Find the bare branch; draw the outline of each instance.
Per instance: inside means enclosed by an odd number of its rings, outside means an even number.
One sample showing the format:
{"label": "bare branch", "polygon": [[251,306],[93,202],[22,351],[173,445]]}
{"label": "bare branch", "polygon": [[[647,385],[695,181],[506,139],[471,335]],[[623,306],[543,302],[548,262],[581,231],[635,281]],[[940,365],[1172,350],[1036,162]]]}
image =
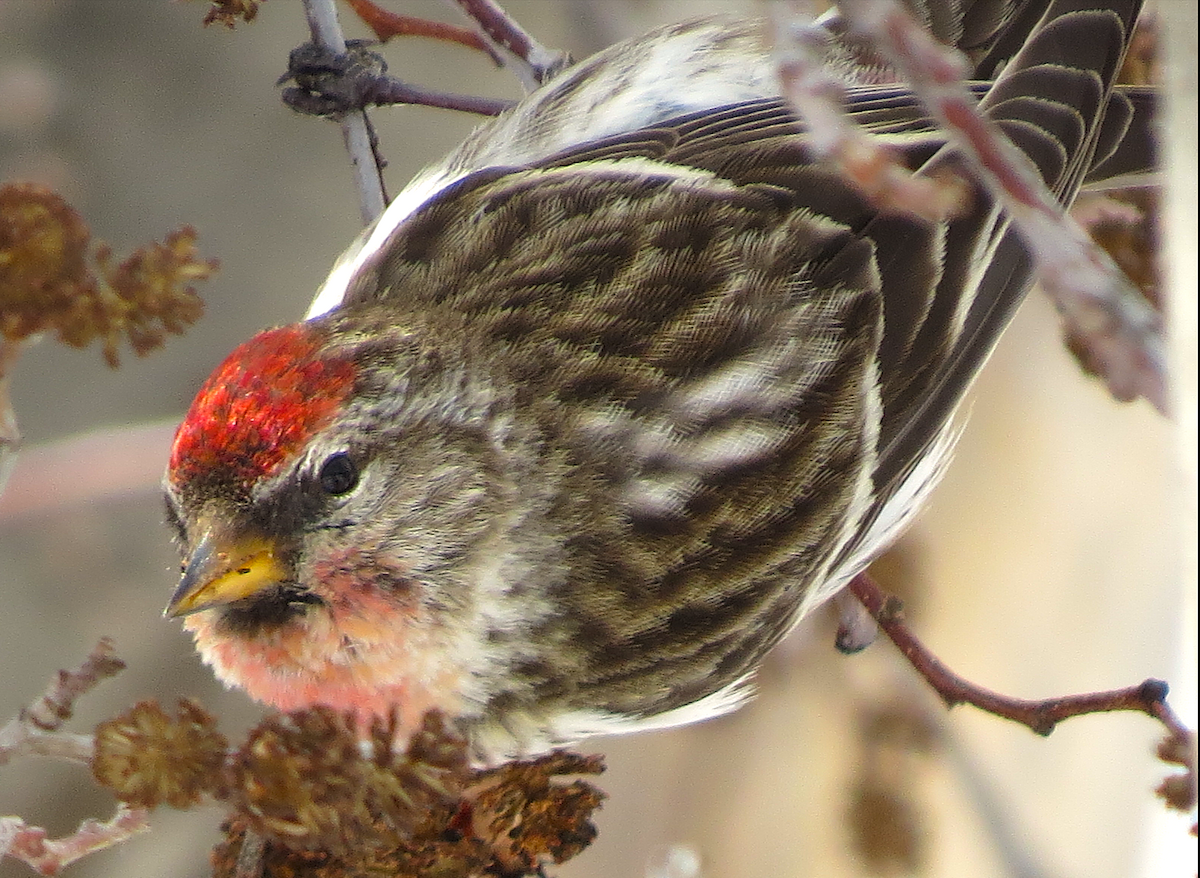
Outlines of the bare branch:
{"label": "bare branch", "polygon": [[45,829],[27,825],[20,817],[0,817],[0,858],[6,856],[23,861],[42,875],[55,876],[66,866],[87,855],[122,842],[149,829],[148,811],[120,804],[110,821],[84,820],[73,835],[49,841]]}
{"label": "bare branch", "polygon": [[247,828],[237,859],[234,872],[235,878],[258,878],[263,875],[264,861],[267,847],[265,838],[254,830]]}
{"label": "bare branch", "polygon": [[1001,202],[1038,262],[1042,285],[1063,315],[1070,332],[1086,347],[1087,363],[1102,375],[1114,397],[1125,400],[1143,396],[1165,414],[1167,407],[1166,368],[1162,321],[1100,247],[1068,216],[1014,145],[981,113],[961,80],[963,67],[960,55],[939,44],[894,0],[848,0],[840,5],[853,24],[872,39],[878,49],[902,74],[994,197]]}
{"label": "bare branch", "polygon": [[125,668],[125,663],[116,657],[112,641],[106,637],[101,639],[80,667],[74,671],[61,670],[40,696],[0,729],[0,765],[7,763],[15,755],[29,753],[85,762],[90,762],[93,749],[91,736],[59,732],[61,725],[72,715],[75,701],[105,679],[114,676]]}
{"label": "bare branch", "polygon": [[885,593],[865,572],[857,575],[847,587],[862,603],[909,662],[934,689],[950,707],[966,703],[992,714],[1024,725],[1039,735],[1049,735],[1058,723],[1071,717],[1098,712],[1134,711],[1144,713],[1159,720],[1173,736],[1187,736],[1191,733],[1166,703],[1167,684],[1158,680],[1149,680],[1123,689],[1036,700],[1018,699],[988,690],[954,673],[912,633],[905,623],[901,601]]}
{"label": "bare branch", "polygon": [[916,175],[903,165],[883,143],[857,127],[842,108],[847,89],[829,69],[819,51],[821,40],[825,34],[812,17],[796,11],[791,5],[773,4],[771,8],[776,50],[776,66],[782,94],[807,124],[806,144],[814,157],[834,163],[845,179],[854,185],[880,209],[900,212],[933,222],[946,219],[963,206],[966,194],[965,182],[954,177],[939,178]]}
{"label": "bare branch", "polygon": [[[365,111],[357,110],[346,114],[340,121],[346,148],[350,156],[364,224],[370,224],[382,213],[387,203],[380,165],[374,150],[372,131]],[[347,47],[337,16],[334,0],[304,0],[306,14],[314,42],[337,55],[346,54]]]}
{"label": "bare branch", "polygon": [[315,49],[311,42],[294,51],[290,60],[292,71],[286,78],[294,79],[298,86],[284,90],[282,100],[294,110],[311,115],[341,117],[369,106],[386,106],[403,105],[426,106],[488,116],[495,116],[514,105],[514,101],[433,90],[409,84],[386,73],[386,66],[378,55],[358,49],[334,70],[323,68],[323,58],[313,59],[319,71],[315,76],[296,69],[308,63],[306,56]]}
{"label": "bare branch", "polygon": [[431,90],[409,84],[389,76],[376,76],[363,83],[365,87],[363,97],[367,103],[381,106],[402,104],[426,106],[486,116],[496,116],[513,106],[514,102],[506,99],[477,96]]}
{"label": "bare branch", "polygon": [[393,12],[382,8],[371,0],[346,0],[359,18],[370,28],[381,43],[398,36],[418,36],[461,45],[489,55],[498,66],[503,66],[503,59],[479,33],[472,29]]}
{"label": "bare branch", "polygon": [[22,345],[19,341],[0,337],[0,493],[2,495],[15,463],[16,452],[20,445],[21,437],[11,399],[9,371],[19,355]]}
{"label": "bare branch", "polygon": [[570,63],[570,58],[564,53],[552,51],[541,45],[493,0],[453,0],[477,24],[485,41],[494,48],[504,61],[505,66],[512,70],[527,91],[531,91],[546,82]]}

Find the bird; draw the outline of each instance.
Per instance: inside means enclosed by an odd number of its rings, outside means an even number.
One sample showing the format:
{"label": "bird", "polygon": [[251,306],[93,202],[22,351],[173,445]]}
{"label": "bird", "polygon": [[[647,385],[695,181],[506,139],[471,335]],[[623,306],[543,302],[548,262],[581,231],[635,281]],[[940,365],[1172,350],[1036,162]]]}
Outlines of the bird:
{"label": "bird", "polygon": [[[204,382],[176,433],[165,479],[167,516],[183,556],[183,576],[169,603],[220,680],[283,712],[323,705],[369,719],[397,714],[403,730],[435,708],[454,719],[482,764],[534,754],[596,735],[676,726],[727,713],[746,701],[763,658],[796,623],[831,598],[904,530],[933,488],[952,450],[958,404],[1034,279],[1033,259],[998,205],[977,185],[959,214],[935,221],[882,210],[807,148],[804,128],[780,94],[762,23],[721,16],[678,22],[602,51],[562,72],[416,177],[336,264],[303,321],[262,331],[233,351]],[[1010,136],[1065,207],[1084,184],[1150,160],[1125,148],[1131,105],[1112,87],[1140,7],[1138,0],[924,0],[913,5],[936,36],[967,54],[984,113]],[[834,13],[821,21],[819,50],[846,90],[846,111],[922,176],[965,167],[915,96]]]}

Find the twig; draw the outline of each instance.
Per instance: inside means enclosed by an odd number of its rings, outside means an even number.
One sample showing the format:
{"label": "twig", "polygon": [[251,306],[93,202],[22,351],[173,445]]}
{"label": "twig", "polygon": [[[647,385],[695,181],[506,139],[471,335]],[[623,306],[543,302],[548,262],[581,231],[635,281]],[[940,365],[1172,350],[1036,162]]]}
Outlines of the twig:
{"label": "twig", "polygon": [[[329,61],[326,50],[312,58],[312,66],[320,73],[316,76],[305,74],[299,69],[308,66],[308,55],[316,48],[310,43],[292,52],[289,65],[289,74],[280,80],[294,79],[298,87],[285,89],[283,101],[298,112],[338,118],[369,106],[427,106],[494,117],[512,106],[513,101],[447,92],[414,86],[387,74],[387,66],[383,58],[355,44],[347,44],[356,52]],[[503,58],[475,30],[395,13],[381,8],[370,0],[349,0],[352,9],[375,33],[382,43],[395,36],[421,36],[466,46],[489,55],[498,65],[503,66]]]}
{"label": "twig", "polygon": [[877,623],[865,606],[851,594],[843,590],[835,595],[832,602],[837,611],[839,623],[835,639],[835,647],[844,654],[851,654],[859,652],[872,644],[878,635],[879,628]]}
{"label": "twig", "polygon": [[486,40],[472,29],[393,12],[382,8],[370,0],[347,0],[348,4],[359,18],[372,30],[378,40],[383,43],[394,37],[409,36],[418,36],[461,45],[489,55],[498,66],[503,66],[503,60]]}
{"label": "twig", "polygon": [[[119,673],[126,665],[116,656],[111,640],[105,636],[76,671],[59,671],[56,678],[43,693],[0,730],[0,766],[21,753],[48,756],[89,764],[94,755],[94,737],[60,731],[61,726],[72,715],[75,701],[102,681]],[[0,817],[0,858],[7,856],[23,861],[42,875],[56,875],[67,865],[91,853],[108,848],[149,829],[149,811],[121,803],[110,821],[84,820],[73,835],[58,839],[47,839],[46,829],[26,824],[22,818],[14,816]]]}
{"label": "twig", "polygon": [[847,587],[867,609],[909,662],[950,707],[966,703],[995,715],[1024,725],[1039,735],[1048,736],[1058,723],[1071,717],[1098,712],[1135,711],[1144,713],[1159,720],[1173,736],[1187,737],[1191,733],[1165,701],[1168,689],[1166,682],[1151,679],[1124,689],[1036,700],[1017,699],[986,689],[954,673],[921,642],[905,625],[901,601],[885,593],[864,571],[853,578]]}
{"label": "twig", "polygon": [[979,110],[962,81],[964,62],[959,54],[940,45],[894,0],[850,0],[839,5],[850,21],[873,41],[877,49],[899,70],[994,197],[1002,203],[1039,264],[1041,284],[1054,301],[1074,335],[1086,346],[1087,358],[1116,398],[1124,400],[1144,396],[1164,414],[1168,407],[1162,321],[1104,252],[1070,219],[1020,152]]}
{"label": "twig", "polygon": [[243,836],[235,868],[235,878],[259,878],[263,875],[264,863],[266,852],[266,840],[262,835],[251,828],[247,827]]}
{"label": "twig", "polygon": [[496,50],[508,68],[513,71],[526,91],[531,91],[546,82],[570,63],[570,58],[564,53],[552,51],[541,45],[493,0],[453,0],[477,24],[484,40]]}
{"label": "twig", "polygon": [[29,753],[85,762],[90,762],[93,748],[91,736],[59,732],[60,727],[72,714],[75,701],[105,679],[114,676],[126,666],[116,655],[112,641],[104,636],[76,671],[61,670],[42,694],[0,729],[0,765],[6,764],[15,755]]}
{"label": "twig", "polygon": [[904,213],[933,222],[947,219],[964,204],[966,187],[962,180],[953,177],[937,178],[916,175],[901,163],[882,141],[869,135],[854,124],[842,107],[847,91],[844,84],[833,75],[820,52],[820,41],[828,36],[811,16],[797,12],[791,5],[771,4],[772,22],[775,39],[775,63],[782,94],[808,126],[806,145],[814,157],[834,163],[845,179],[853,184],[879,208]]}
{"label": "twig", "polygon": [[[1195,96],[1197,89],[1197,7],[1193,4],[1160,4],[1164,75],[1163,90],[1165,109],[1161,123],[1164,175],[1163,227],[1165,240],[1162,252],[1170,346],[1173,407],[1176,417],[1176,451],[1179,476],[1176,495],[1178,556],[1180,641],[1177,663],[1180,687],[1189,686],[1184,698],[1193,717],[1196,706],[1197,642],[1197,543],[1198,349],[1200,345],[1197,297],[1198,281],[1196,253],[1198,156]],[[1193,773],[1186,794],[1197,801],[1197,779]],[[1194,739],[1185,754],[1194,766],[1197,757]],[[1184,857],[1194,854],[1194,843],[1186,849],[1176,847]]]}
{"label": "twig", "polygon": [[[340,120],[345,144],[351,159],[364,224],[370,224],[383,212],[387,202],[378,158],[375,154],[369,120],[362,109],[345,114]],[[334,0],[304,0],[305,11],[314,42],[336,55],[343,55],[348,50],[337,16]]]}
{"label": "twig", "polygon": [[2,495],[15,463],[16,452],[20,445],[21,437],[11,400],[9,371],[19,355],[23,343],[0,336],[0,493]]}
{"label": "twig", "polygon": [[[369,66],[362,64],[351,64],[336,71],[333,78],[326,80],[293,75],[298,87],[285,89],[282,97],[285,103],[296,111],[312,115],[337,117],[370,106],[390,106],[401,105],[426,106],[494,117],[514,105],[513,101],[427,89],[407,83]],[[310,43],[293,52],[292,64],[296,62],[296,54],[312,48]]]}
{"label": "twig", "polygon": [[37,444],[23,448],[5,493],[0,498],[0,523],[53,513],[90,503],[97,503],[161,490],[163,462],[167,458],[178,419],[135,424],[73,435],[51,443]]}
{"label": "twig", "polygon": [[380,106],[402,104],[426,106],[486,116],[496,116],[513,106],[515,102],[511,100],[438,91],[422,88],[385,75],[368,75],[362,79],[363,95],[366,103]]}
{"label": "twig", "polygon": [[0,857],[7,856],[23,861],[42,875],[52,876],[59,874],[64,867],[87,855],[122,842],[149,829],[149,811],[131,808],[122,803],[109,821],[101,822],[91,819],[83,821],[73,835],[49,841],[45,829],[27,825],[20,817],[0,817]]}

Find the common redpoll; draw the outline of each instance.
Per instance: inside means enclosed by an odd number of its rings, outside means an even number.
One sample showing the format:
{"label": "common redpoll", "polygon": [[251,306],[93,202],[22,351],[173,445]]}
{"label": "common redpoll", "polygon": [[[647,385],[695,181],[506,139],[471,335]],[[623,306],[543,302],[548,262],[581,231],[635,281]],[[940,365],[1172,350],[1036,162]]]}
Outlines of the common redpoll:
{"label": "common redpoll", "polygon": [[[396,707],[409,724],[435,706],[458,718],[481,760],[534,752],[591,734],[670,726],[721,714],[742,702],[762,657],[802,617],[837,592],[899,533],[925,498],[945,462],[954,410],[1032,280],[1029,255],[982,189],[959,216],[940,223],[880,212],[834,171],[812,160],[779,91],[761,23],[715,18],[674,25],[604,51],[561,74],[416,179],[332,271],[307,321],[263,332],[234,351],[202,387],[175,439],[167,480],[167,502],[186,567],[171,605],[221,679],[282,710],[321,704],[378,716]],[[1135,0],[926,1],[938,34],[968,52],[981,79],[1005,67],[981,104],[1023,150],[1064,204],[1117,148],[1128,107],[1110,93],[1140,3]],[[929,175],[961,164],[909,92],[883,69],[848,64],[860,55],[833,18],[824,51],[849,90],[848,110],[893,145],[908,166]]]}

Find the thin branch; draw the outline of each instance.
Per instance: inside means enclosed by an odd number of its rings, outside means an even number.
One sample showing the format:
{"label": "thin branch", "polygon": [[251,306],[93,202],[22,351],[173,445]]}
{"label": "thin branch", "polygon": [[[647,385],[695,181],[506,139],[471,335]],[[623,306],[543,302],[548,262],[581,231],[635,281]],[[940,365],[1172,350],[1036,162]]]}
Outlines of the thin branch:
{"label": "thin branch", "polygon": [[162,471],[179,419],[174,418],[170,421],[134,424],[109,429],[89,431],[49,443],[28,446],[22,450],[6,491],[0,498],[0,523],[54,513],[79,506],[161,490]]}
{"label": "thin branch", "polygon": [[363,97],[366,103],[379,106],[402,104],[426,106],[488,116],[496,116],[513,106],[515,102],[511,100],[438,91],[422,88],[385,75],[368,75],[362,79]]}
{"label": "thin branch", "polygon": [[[125,663],[116,657],[112,641],[106,637],[101,639],[78,669],[73,671],[60,670],[46,690],[0,730],[0,765],[7,763],[13,756],[32,754],[91,764],[95,749],[93,736],[63,732],[60,727],[73,713],[75,701],[103,681],[124,669]],[[0,817],[0,859],[6,856],[22,861],[43,875],[57,875],[64,867],[91,853],[111,847],[149,829],[149,811],[121,803],[109,821],[85,820],[72,835],[57,839],[48,839],[46,829],[26,824],[22,818],[14,816]]]}
{"label": "thin branch", "polygon": [[3,494],[9,477],[15,464],[17,450],[20,446],[21,437],[10,395],[10,371],[22,348],[23,343],[0,336],[0,494]]}
{"label": "thin branch", "polygon": [[24,862],[42,875],[52,876],[59,874],[64,867],[87,855],[122,842],[149,829],[149,811],[131,808],[122,803],[109,821],[103,822],[90,819],[82,822],[74,834],[60,839],[47,839],[46,829],[27,825],[20,817],[0,817],[0,858],[7,856]]}
{"label": "thin branch", "polygon": [[838,614],[839,623],[835,639],[835,647],[844,654],[851,654],[859,652],[872,644],[877,637],[879,629],[878,624],[864,605],[851,594],[844,590],[835,595],[832,602]]}
{"label": "thin branch", "polygon": [[[374,140],[367,115],[362,109],[345,114],[340,121],[346,148],[350,156],[364,224],[370,224],[382,213],[387,203],[380,165],[374,147]],[[336,55],[343,55],[348,50],[337,16],[334,0],[304,0],[306,15],[314,42]]]}
{"label": "thin branch", "polygon": [[499,66],[503,66],[503,59],[481,35],[472,29],[398,13],[383,9],[371,0],[347,0],[348,4],[359,18],[372,30],[378,40],[383,43],[395,37],[416,36],[457,44],[487,54]]}
{"label": "thin branch", "polygon": [[979,179],[1006,210],[1038,262],[1042,286],[1053,299],[1073,334],[1085,347],[1089,365],[1102,375],[1112,395],[1123,400],[1143,396],[1164,413],[1168,409],[1165,352],[1161,317],[1142,298],[1102,249],[1068,216],[1020,152],[979,110],[962,81],[963,63],[959,54],[937,43],[895,0],[848,0],[839,6],[852,22],[900,72],[975,171]]}
{"label": "thin branch", "polygon": [[[311,115],[338,117],[371,106],[393,106],[397,105],[426,106],[488,116],[498,115],[514,105],[514,101],[426,89],[410,84],[364,64],[352,64],[336,71],[331,77],[313,77],[294,75],[298,87],[285,89],[282,97],[285,103],[294,110]],[[311,49],[308,43],[296,52]],[[297,62],[295,51],[292,61]]]}
{"label": "thin branch", "polygon": [[[1186,696],[1192,717],[1196,709],[1197,642],[1197,551],[1198,369],[1200,342],[1198,327],[1198,276],[1196,255],[1197,223],[1198,139],[1196,121],[1197,70],[1197,9],[1195,4],[1160,3],[1162,44],[1165,61],[1163,90],[1165,111],[1161,124],[1163,162],[1165,170],[1163,224],[1165,235],[1163,258],[1172,371],[1173,408],[1176,414],[1176,449],[1179,476],[1176,495],[1179,593],[1180,644],[1177,673],[1188,688]],[[1189,788],[1180,792],[1197,801],[1197,779],[1193,774]],[[1196,763],[1195,740],[1185,755]]]}
{"label": "thin branch", "polygon": [[240,848],[235,868],[235,878],[261,878],[264,869],[266,850],[266,840],[262,835],[252,829],[247,828]]}
{"label": "thin branch", "polygon": [[72,715],[75,701],[105,679],[114,676],[125,668],[125,663],[116,657],[112,641],[104,636],[76,671],[61,670],[42,694],[0,729],[0,765],[6,764],[15,755],[32,753],[88,763],[92,756],[92,737],[59,732],[62,724]]}
{"label": "thin branch", "polygon": [[1173,736],[1190,736],[1190,732],[1165,701],[1168,689],[1166,682],[1151,679],[1124,689],[1036,700],[1019,699],[1003,695],[975,684],[952,671],[918,639],[906,625],[901,602],[885,592],[864,572],[857,575],[847,587],[861,602],[909,662],[950,707],[966,703],[995,715],[1024,725],[1039,735],[1049,735],[1060,721],[1076,716],[1101,712],[1132,711],[1144,713],[1160,721]]}
{"label": "thin branch", "polygon": [[531,91],[548,81],[570,63],[570,57],[564,53],[552,51],[541,45],[493,0],[453,0],[477,24],[485,41],[494,48],[503,59],[506,67],[513,71],[526,91]]}
{"label": "thin branch", "polygon": [[856,126],[842,107],[847,94],[846,86],[832,73],[821,53],[821,41],[828,36],[812,16],[798,12],[791,5],[771,4],[775,49],[775,64],[781,92],[807,126],[806,145],[814,157],[834,164],[846,180],[854,185],[880,209],[900,212],[933,222],[947,219],[963,206],[967,192],[965,182],[955,177],[933,177],[914,174],[881,141]]}

